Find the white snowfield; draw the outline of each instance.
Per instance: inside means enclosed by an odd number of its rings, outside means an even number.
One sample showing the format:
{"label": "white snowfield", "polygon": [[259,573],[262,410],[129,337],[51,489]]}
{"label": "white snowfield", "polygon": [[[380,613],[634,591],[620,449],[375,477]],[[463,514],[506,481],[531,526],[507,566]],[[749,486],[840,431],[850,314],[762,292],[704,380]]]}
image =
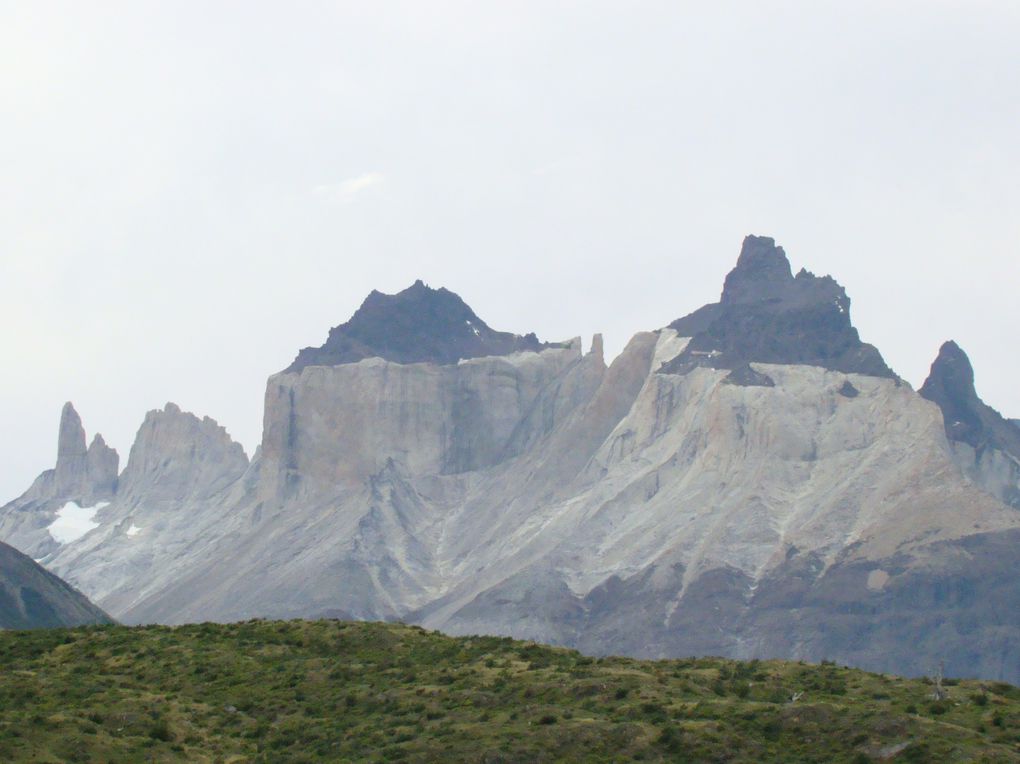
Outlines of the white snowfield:
{"label": "white snowfield", "polygon": [[95,521],[95,516],[100,510],[109,505],[110,502],[101,502],[89,507],[81,507],[75,501],[70,501],[58,510],[56,519],[48,528],[49,533],[55,541],[61,544],[66,544],[76,541],[95,528],[99,527],[99,523]]}

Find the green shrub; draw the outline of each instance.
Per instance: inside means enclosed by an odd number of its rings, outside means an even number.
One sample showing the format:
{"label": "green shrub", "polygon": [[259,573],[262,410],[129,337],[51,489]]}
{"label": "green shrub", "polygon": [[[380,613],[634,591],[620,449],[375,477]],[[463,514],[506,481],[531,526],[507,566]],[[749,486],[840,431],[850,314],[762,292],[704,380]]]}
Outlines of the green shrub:
{"label": "green shrub", "polygon": [[172,735],[168,725],[165,719],[161,719],[154,722],[150,727],[148,731],[148,737],[152,739],[166,742],[172,740]]}

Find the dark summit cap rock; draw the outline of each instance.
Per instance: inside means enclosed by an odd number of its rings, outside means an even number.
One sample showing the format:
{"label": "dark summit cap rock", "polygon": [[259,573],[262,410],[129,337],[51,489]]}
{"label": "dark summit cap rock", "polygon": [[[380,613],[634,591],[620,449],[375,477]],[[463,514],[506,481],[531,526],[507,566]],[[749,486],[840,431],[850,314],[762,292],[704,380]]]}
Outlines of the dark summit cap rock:
{"label": "dark summit cap rock", "polygon": [[556,344],[540,342],[534,333],[520,335],[492,330],[456,293],[443,288],[433,289],[419,279],[406,289],[392,296],[373,290],[349,321],[331,329],[325,343],[320,347],[302,349],[286,372],[296,372],[308,366],[332,366],[357,362],[367,358],[376,357],[402,364],[425,362],[446,365],[465,359],[524,351],[538,351]]}
{"label": "dark summit cap rock", "polygon": [[[861,341],[850,319],[850,301],[841,285],[829,276],[818,277],[803,269],[794,277],[786,252],[770,237],[748,236],[744,240],[737,264],[726,277],[720,301],[706,306],[670,324],[679,335],[692,338],[685,350],[659,370],[663,373],[683,374],[699,366],[735,370],[751,362],[812,365],[842,372],[896,378],[876,348]],[[732,381],[740,385],[742,379],[751,379],[746,373],[733,376]]]}

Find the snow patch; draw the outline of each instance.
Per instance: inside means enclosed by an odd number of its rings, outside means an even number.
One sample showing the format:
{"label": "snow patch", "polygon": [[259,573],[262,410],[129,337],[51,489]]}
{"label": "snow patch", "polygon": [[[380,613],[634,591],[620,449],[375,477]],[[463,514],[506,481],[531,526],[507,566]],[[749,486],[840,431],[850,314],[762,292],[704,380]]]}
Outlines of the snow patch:
{"label": "snow patch", "polygon": [[97,512],[110,502],[102,502],[90,507],[82,507],[73,501],[69,501],[57,512],[57,518],[47,529],[54,540],[61,544],[69,543],[77,540],[100,525],[93,520]]}
{"label": "snow patch", "polygon": [[136,536],[142,529],[136,525],[132,523],[126,532],[126,535],[130,537]]}

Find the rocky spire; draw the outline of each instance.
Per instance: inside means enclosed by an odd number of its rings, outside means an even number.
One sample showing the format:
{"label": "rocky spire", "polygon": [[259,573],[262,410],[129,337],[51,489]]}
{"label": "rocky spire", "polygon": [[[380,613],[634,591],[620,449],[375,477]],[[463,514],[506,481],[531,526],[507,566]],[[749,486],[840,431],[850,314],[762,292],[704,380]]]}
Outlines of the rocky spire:
{"label": "rocky spire", "polygon": [[938,405],[942,411],[947,437],[953,441],[966,443],[976,449],[991,448],[1001,450],[1020,460],[1020,430],[980,399],[976,392],[973,367],[967,355],[957,343],[950,340],[943,344],[932,366],[928,377],[919,391],[922,396]]}
{"label": "rocky spire", "polygon": [[104,498],[113,495],[116,490],[118,477],[119,457],[117,451],[107,445],[102,435],[97,433],[93,438],[86,455],[87,472],[93,493],[97,496]]}
{"label": "rocky spire", "polygon": [[332,329],[325,344],[317,348],[304,348],[286,371],[294,372],[311,365],[330,366],[357,362],[366,358],[377,357],[403,364],[425,362],[447,365],[464,359],[523,351],[537,351],[551,345],[539,341],[535,334],[518,335],[493,330],[456,294],[444,288],[432,289],[419,280],[394,296],[372,291],[349,321]]}
{"label": "rocky spire", "polygon": [[88,504],[112,498],[116,488],[119,458],[117,452],[106,444],[101,435],[96,434],[90,447],[86,448],[86,434],[80,417],[71,402],[67,402],[62,409],[59,428],[57,462],[53,473],[52,498],[78,501]]}
{"label": "rocky spire", "polygon": [[[661,372],[683,374],[698,366],[738,370],[750,362],[813,365],[844,372],[896,378],[876,348],[861,341],[850,319],[850,301],[843,287],[829,276],[819,277],[803,269],[794,276],[784,250],[770,237],[748,236],[744,240],[737,264],[726,277],[720,302],[708,305],[669,325],[681,336],[693,338],[681,354],[663,366]],[[731,379],[739,385],[741,379],[748,378],[746,372]]]}
{"label": "rocky spire", "polygon": [[58,495],[63,496],[72,494],[78,491],[85,481],[87,466],[86,434],[79,415],[70,401],[64,404],[61,414],[58,435],[58,446],[55,473],[55,488]]}

